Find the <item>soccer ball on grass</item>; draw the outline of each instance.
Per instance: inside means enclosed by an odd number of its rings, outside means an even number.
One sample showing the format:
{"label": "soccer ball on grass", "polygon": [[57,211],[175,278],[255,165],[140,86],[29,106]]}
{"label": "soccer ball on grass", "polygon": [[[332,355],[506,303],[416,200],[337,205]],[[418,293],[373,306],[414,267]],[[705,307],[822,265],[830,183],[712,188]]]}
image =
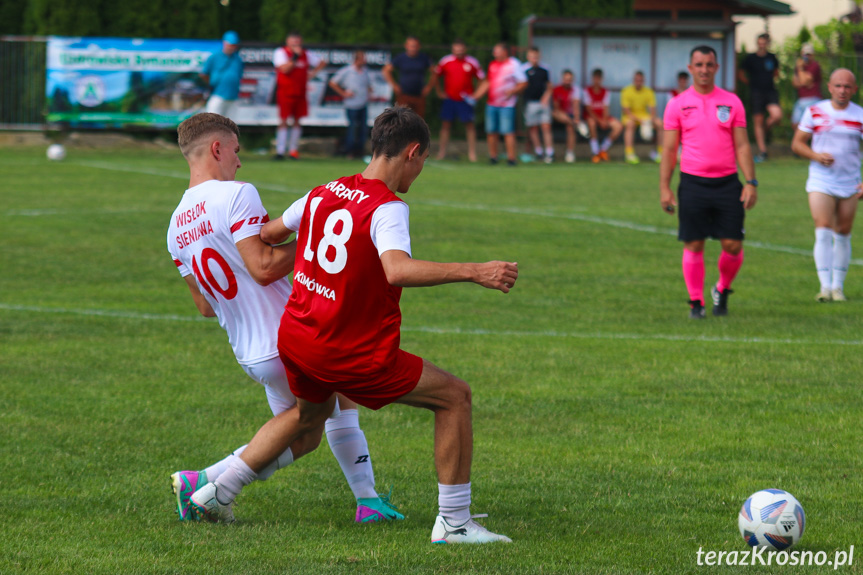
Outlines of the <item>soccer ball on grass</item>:
{"label": "soccer ball on grass", "polygon": [[55,161],[59,161],[63,160],[66,156],[66,151],[63,145],[59,144],[51,144],[46,151],[46,155],[49,160]]}
{"label": "soccer ball on grass", "polygon": [[795,497],[786,491],[775,489],[765,489],[752,494],[744,503],[738,517],[738,524],[741,535],[751,547],[764,547],[780,551],[789,548],[801,539],[805,526],[805,514],[801,505]]}

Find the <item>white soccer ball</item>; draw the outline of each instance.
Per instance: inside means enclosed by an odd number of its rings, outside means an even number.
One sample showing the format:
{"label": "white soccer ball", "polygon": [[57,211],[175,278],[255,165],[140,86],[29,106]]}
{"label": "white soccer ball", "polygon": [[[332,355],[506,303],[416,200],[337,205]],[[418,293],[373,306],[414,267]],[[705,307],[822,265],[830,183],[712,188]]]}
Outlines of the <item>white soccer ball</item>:
{"label": "white soccer ball", "polygon": [[788,492],[777,489],[765,489],[752,494],[744,503],[738,517],[738,526],[743,539],[752,547],[764,547],[780,551],[789,548],[801,539],[805,528],[805,513],[797,499]]}
{"label": "white soccer ball", "polygon": [[640,134],[643,141],[647,142],[652,141],[654,133],[652,124],[650,120],[646,120],[640,124]]}
{"label": "white soccer ball", "polygon": [[53,144],[48,147],[46,151],[46,155],[49,160],[55,161],[59,161],[63,160],[66,156],[66,151],[63,145],[59,144]]}
{"label": "white soccer ball", "polygon": [[587,139],[590,135],[589,126],[585,121],[582,120],[577,123],[577,131],[583,138]]}

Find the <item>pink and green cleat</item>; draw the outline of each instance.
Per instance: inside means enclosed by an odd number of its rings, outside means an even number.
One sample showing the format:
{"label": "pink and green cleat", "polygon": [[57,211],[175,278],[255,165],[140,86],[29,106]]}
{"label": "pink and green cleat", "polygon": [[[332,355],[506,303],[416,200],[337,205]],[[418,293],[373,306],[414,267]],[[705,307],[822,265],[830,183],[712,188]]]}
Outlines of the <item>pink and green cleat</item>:
{"label": "pink and green cleat", "polygon": [[404,520],[404,516],[395,509],[397,509],[389,500],[391,493],[386,495],[381,494],[376,498],[363,498],[357,499],[357,509],[355,518],[355,522],[361,524],[400,520]]}
{"label": "pink and green cleat", "polygon": [[196,521],[199,519],[197,515],[191,508],[190,498],[195,491],[207,483],[206,473],[195,471],[178,471],[171,475],[172,490],[176,497],[177,512],[180,521]]}

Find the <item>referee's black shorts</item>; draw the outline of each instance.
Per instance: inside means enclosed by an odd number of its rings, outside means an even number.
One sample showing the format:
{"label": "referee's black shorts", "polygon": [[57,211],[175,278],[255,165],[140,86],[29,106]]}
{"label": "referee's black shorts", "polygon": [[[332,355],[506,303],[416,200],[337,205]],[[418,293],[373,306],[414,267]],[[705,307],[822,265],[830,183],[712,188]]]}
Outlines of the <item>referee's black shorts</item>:
{"label": "referee's black shorts", "polygon": [[707,238],[742,240],[744,236],[744,225],[745,211],[740,198],[743,187],[736,173],[724,177],[710,178],[681,173],[678,190],[679,240],[685,242],[703,240]]}

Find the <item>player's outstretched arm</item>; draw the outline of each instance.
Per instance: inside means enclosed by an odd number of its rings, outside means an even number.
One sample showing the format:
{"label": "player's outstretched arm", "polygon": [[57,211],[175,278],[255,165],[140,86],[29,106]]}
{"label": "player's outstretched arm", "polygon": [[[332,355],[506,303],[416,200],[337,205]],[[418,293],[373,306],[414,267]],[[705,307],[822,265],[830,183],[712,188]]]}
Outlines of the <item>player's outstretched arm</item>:
{"label": "player's outstretched arm", "polygon": [[290,273],[294,265],[296,249],[296,241],[284,245],[272,246],[264,242],[260,236],[251,236],[236,243],[237,248],[251,276],[258,284],[266,286],[284,277]]}
{"label": "player's outstretched arm", "polygon": [[508,294],[518,276],[518,267],[516,262],[493,261],[484,263],[441,263],[412,259],[406,252],[399,250],[388,250],[381,255],[381,260],[388,282],[392,285],[400,287],[424,287],[459,282],[472,282],[490,289],[496,289]]}
{"label": "player's outstretched arm", "polygon": [[188,287],[197,308],[204,317],[215,317],[216,315],[212,307],[203,295],[202,295],[192,274],[190,274],[183,277]]}
{"label": "player's outstretched arm", "polygon": [[283,242],[294,232],[284,225],[283,216],[264,224],[261,230],[260,235],[262,241],[268,244],[275,245],[281,244]]}

